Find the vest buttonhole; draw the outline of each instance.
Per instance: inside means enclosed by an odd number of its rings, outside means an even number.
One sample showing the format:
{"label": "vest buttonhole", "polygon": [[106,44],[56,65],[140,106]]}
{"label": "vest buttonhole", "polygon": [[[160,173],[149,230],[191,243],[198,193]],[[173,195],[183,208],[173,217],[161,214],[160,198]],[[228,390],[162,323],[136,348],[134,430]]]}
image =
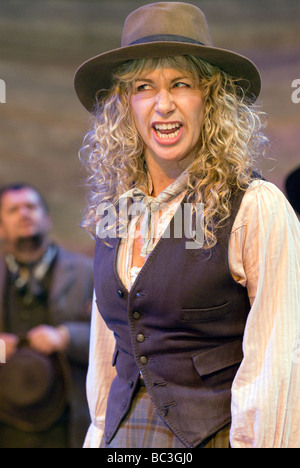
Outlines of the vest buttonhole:
{"label": "vest buttonhole", "polygon": [[165,405],[164,408],[164,416],[167,417],[169,412],[170,407],[176,406],[177,404],[176,402],[172,402],[170,403]]}
{"label": "vest buttonhole", "polygon": [[147,295],[144,293],[139,292],[134,295],[139,298],[144,297]]}
{"label": "vest buttonhole", "polygon": [[155,387],[162,386],[166,386],[167,384],[167,382],[166,381],[162,381],[160,382],[154,382],[153,385]]}

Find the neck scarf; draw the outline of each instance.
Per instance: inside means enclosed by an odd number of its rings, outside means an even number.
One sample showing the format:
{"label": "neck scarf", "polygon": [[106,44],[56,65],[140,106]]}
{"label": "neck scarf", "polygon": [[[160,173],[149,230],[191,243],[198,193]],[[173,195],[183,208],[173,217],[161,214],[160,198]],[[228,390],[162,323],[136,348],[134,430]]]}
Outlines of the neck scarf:
{"label": "neck scarf", "polygon": [[187,177],[187,169],[169,186],[156,197],[148,196],[143,190],[136,188],[130,190],[122,195],[119,200],[127,199],[133,204],[139,203],[139,209],[133,217],[134,230],[141,220],[140,229],[141,237],[143,238],[144,244],[141,251],[141,256],[145,258],[154,250],[154,239],[155,241],[154,232],[155,227],[154,218],[154,213],[161,209],[170,202],[186,189]]}
{"label": "neck scarf", "polygon": [[12,254],[8,254],[5,256],[7,267],[13,278],[16,287],[22,294],[31,298],[38,297],[42,294],[43,290],[41,283],[57,254],[57,249],[55,245],[50,245],[46,252],[40,260],[32,264],[27,264],[19,263]]}

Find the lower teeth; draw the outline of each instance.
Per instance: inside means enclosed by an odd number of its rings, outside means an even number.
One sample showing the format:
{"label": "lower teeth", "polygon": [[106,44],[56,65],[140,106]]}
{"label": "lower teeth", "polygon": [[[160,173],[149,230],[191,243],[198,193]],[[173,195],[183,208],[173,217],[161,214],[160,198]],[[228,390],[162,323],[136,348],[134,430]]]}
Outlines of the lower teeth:
{"label": "lower teeth", "polygon": [[179,131],[178,129],[176,132],[169,134],[163,134],[158,131],[157,132],[158,136],[163,139],[169,139],[174,138],[178,135]]}

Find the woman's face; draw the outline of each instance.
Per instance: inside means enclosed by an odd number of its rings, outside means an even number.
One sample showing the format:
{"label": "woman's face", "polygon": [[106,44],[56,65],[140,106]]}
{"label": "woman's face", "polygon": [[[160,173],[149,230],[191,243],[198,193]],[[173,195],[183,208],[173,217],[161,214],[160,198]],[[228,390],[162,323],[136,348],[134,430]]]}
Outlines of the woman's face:
{"label": "woman's face", "polygon": [[200,144],[200,137],[204,111],[204,101],[203,94],[195,80],[187,73],[171,68],[165,68],[152,71],[144,70],[134,84],[134,91],[130,100],[131,107],[137,129],[144,142],[145,150],[145,156],[147,163],[151,159],[155,159],[158,163],[163,161],[172,163],[186,160],[185,167],[192,162],[196,150]]}

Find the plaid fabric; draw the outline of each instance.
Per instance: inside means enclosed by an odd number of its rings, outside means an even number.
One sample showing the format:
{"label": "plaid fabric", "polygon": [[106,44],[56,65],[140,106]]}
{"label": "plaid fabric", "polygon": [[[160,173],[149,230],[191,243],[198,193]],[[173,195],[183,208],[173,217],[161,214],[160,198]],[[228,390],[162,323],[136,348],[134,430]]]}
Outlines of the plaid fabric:
{"label": "plaid fabric", "polygon": [[[103,439],[99,448],[186,448],[164,422],[156,412],[154,408],[145,386],[141,387],[135,398],[130,411],[120,427],[117,433],[111,443],[106,445]],[[219,432],[206,443],[202,444],[199,448],[229,448],[229,435],[230,427],[228,426]]]}

